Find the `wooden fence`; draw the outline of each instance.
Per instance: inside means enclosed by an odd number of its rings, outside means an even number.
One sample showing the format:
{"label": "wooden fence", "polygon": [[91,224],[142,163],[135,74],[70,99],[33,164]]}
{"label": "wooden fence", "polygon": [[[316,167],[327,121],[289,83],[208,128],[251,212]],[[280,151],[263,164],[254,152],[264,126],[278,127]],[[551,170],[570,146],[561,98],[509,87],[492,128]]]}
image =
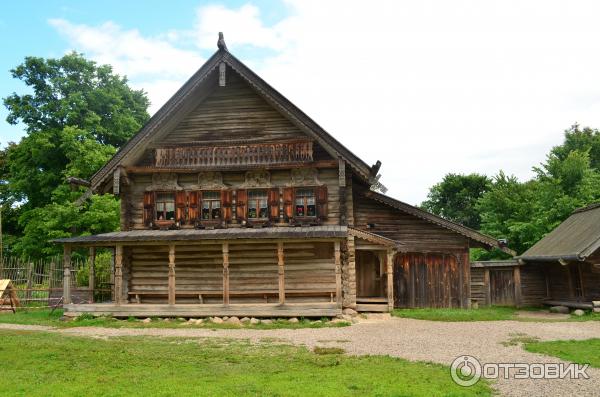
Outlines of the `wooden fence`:
{"label": "wooden fence", "polygon": [[[21,306],[30,307],[53,307],[62,305],[63,289],[63,262],[62,257],[58,257],[41,260],[34,260],[12,257],[5,257],[0,263],[0,279],[10,279],[16,289]],[[94,283],[92,288],[89,282],[89,257],[80,259],[73,259],[71,273],[71,297],[73,303],[98,302],[110,300],[112,287],[111,278],[112,271],[102,272],[95,272]]]}

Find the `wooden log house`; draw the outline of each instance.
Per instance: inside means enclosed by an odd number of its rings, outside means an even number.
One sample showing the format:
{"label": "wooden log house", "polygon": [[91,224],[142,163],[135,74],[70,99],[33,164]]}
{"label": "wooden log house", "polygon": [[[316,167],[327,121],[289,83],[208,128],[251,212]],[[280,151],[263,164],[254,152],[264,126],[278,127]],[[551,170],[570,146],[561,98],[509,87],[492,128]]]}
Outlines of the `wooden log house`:
{"label": "wooden log house", "polygon": [[90,179],[92,192],[116,194],[121,198],[121,232],[55,240],[64,245],[64,285],[69,286],[71,249],[83,247],[108,247],[114,250],[114,301],[107,303],[73,304],[65,290],[66,315],[86,314],[123,316],[335,316],[347,307],[362,311],[388,311],[395,307],[429,306],[468,307],[470,294],[469,247],[504,248],[499,241],[374,191],[378,185],[380,163],[370,167],[230,53],[222,43],[218,50],[111,160]]}
{"label": "wooden log house", "polygon": [[533,246],[517,258],[519,264],[526,268],[536,269],[539,275],[537,281],[545,286],[537,304],[562,305],[572,308],[587,309],[600,309],[600,202],[574,211],[571,216]]}

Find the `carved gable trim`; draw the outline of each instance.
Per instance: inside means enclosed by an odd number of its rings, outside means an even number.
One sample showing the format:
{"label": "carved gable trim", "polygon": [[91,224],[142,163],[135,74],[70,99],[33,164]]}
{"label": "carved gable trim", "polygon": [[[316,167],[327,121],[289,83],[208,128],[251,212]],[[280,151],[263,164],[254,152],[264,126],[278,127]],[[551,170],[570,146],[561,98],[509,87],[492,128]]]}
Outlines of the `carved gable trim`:
{"label": "carved gable trim", "polygon": [[296,168],[291,170],[291,177],[290,186],[319,186],[324,184],[320,181],[318,177],[318,170],[315,168]]}
{"label": "carved gable trim", "polygon": [[177,174],[173,173],[153,173],[152,176],[152,184],[146,187],[145,191],[158,191],[163,190],[167,191],[176,190],[184,190],[178,183],[178,178]]}
{"label": "carved gable trim", "polygon": [[239,187],[243,188],[266,187],[271,187],[270,173],[265,170],[252,170],[246,172],[245,177],[245,182]]}
{"label": "carved gable trim", "polygon": [[193,190],[221,190],[229,187],[223,181],[223,177],[221,172],[213,171],[209,171],[207,172],[202,172],[198,173],[198,177],[197,184],[185,188]]}

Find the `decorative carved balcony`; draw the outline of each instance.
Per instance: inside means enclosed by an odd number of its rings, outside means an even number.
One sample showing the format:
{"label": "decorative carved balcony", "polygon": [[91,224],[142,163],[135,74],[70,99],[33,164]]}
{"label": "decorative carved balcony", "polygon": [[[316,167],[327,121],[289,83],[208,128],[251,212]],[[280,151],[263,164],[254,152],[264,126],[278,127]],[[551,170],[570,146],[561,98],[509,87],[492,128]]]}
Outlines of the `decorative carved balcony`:
{"label": "decorative carved balcony", "polygon": [[247,166],[258,166],[276,164],[292,164],[309,162],[313,161],[313,148],[312,141],[296,141],[292,142],[257,144],[245,144],[226,146],[195,146],[160,148],[155,149],[155,166],[165,168],[209,168],[216,167],[231,168]]}

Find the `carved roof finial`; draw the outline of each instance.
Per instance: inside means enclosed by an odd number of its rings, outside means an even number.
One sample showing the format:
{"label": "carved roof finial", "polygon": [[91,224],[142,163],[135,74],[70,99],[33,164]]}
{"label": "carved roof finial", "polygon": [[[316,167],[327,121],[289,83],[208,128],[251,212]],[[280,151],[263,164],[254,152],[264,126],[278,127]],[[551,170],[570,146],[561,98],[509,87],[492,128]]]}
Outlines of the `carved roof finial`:
{"label": "carved roof finial", "polygon": [[219,36],[217,44],[219,50],[223,50],[227,51],[227,47],[225,42],[223,32],[219,32]]}

